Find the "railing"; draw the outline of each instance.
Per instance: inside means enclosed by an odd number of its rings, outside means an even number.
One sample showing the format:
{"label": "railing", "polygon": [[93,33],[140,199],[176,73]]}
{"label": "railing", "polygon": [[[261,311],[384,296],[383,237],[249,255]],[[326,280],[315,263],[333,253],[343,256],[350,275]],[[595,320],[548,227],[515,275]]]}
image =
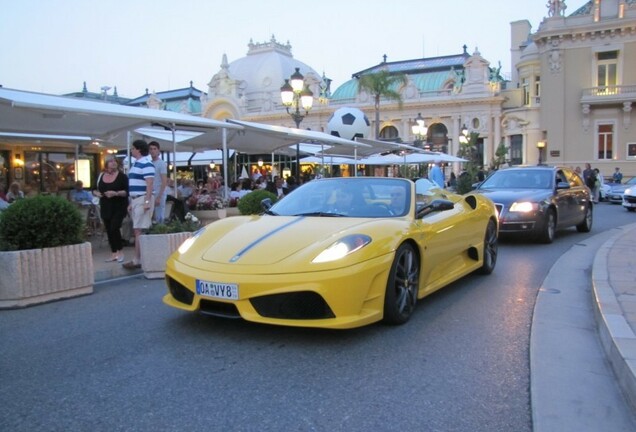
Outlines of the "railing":
{"label": "railing", "polygon": [[590,98],[610,96],[615,96],[636,97],[636,85],[615,85],[613,86],[601,86],[585,89],[583,90],[582,95],[583,98]]}

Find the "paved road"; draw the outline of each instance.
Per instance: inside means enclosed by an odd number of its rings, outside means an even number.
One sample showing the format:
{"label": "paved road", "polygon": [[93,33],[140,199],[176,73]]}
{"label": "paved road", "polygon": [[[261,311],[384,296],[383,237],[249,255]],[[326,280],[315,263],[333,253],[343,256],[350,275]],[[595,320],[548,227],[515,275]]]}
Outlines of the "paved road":
{"label": "paved road", "polygon": [[[575,245],[592,239],[596,232],[586,236],[570,230],[561,234],[553,245],[503,243],[497,270],[489,277],[471,276],[423,301],[409,324],[398,327],[374,326],[343,332],[280,328],[187,314],[167,308],[159,300],[165,290],[162,281],[148,281],[140,277],[99,285],[94,295],[0,314],[0,339],[4,345],[0,355],[0,429],[15,431],[50,430],[60,431],[181,430],[418,431],[532,431],[531,385],[529,344],[535,300],[554,263]],[[597,213],[598,233],[625,218],[618,207],[604,206]],[[620,417],[628,426],[631,419],[613,404],[613,412],[601,412],[598,417]],[[611,376],[605,375],[604,386],[612,387]],[[617,427],[601,430],[631,430]]]}

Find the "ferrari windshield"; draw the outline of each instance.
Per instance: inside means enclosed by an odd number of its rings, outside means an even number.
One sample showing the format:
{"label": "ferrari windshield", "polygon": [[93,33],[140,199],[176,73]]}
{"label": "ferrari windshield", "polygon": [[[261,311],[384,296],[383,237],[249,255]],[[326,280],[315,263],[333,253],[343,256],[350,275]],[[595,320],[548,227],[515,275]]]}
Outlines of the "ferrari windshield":
{"label": "ferrari windshield", "polygon": [[406,215],[410,211],[413,184],[410,180],[390,178],[357,178],[334,178],[314,180],[303,185],[279,201],[270,209],[273,214],[285,216],[345,217],[367,217],[371,218],[384,217],[397,217]]}
{"label": "ferrari windshield", "polygon": [[478,189],[548,189],[553,188],[554,174],[552,170],[538,169],[515,169],[513,170],[504,170],[496,171],[483,182]]}

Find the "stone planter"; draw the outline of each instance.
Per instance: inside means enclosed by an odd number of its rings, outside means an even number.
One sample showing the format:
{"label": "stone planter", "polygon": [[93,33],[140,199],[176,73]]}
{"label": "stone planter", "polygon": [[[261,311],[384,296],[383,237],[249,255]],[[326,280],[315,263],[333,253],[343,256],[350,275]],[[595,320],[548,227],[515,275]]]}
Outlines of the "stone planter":
{"label": "stone planter", "polygon": [[141,263],[144,276],[148,279],[159,279],[164,277],[165,273],[167,259],[183,242],[193,234],[190,232],[180,232],[182,233],[159,234],[145,234],[140,236]]}
{"label": "stone planter", "polygon": [[94,273],[91,242],[86,242],[81,244],[49,248],[18,251],[6,251],[0,252],[0,302],[0,308],[18,308],[40,303],[93,293]]}
{"label": "stone planter", "polygon": [[241,215],[237,207],[229,207],[229,208],[214,210],[195,210],[190,212],[200,220],[202,225],[206,225],[219,219],[232,216],[236,216]]}

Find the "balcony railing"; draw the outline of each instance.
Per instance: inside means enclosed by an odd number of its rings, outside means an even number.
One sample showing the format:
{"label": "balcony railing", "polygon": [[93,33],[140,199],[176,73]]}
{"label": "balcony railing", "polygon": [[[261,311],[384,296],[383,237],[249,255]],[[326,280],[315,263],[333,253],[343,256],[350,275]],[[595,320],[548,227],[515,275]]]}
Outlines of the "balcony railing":
{"label": "balcony railing", "polygon": [[636,85],[614,85],[612,86],[601,86],[585,89],[583,89],[581,102],[588,103],[624,102],[629,101],[636,101]]}

